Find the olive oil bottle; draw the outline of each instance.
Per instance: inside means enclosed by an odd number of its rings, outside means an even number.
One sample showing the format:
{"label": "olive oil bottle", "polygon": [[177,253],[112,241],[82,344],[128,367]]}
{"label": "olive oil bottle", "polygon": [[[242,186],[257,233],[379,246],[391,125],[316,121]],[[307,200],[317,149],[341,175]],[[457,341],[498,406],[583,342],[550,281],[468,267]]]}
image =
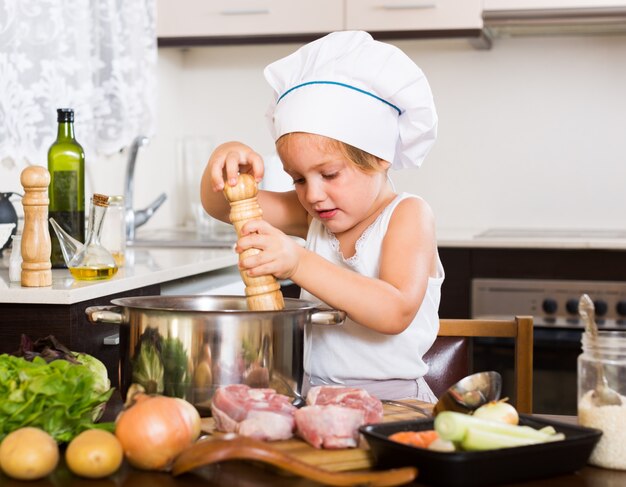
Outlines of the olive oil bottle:
{"label": "olive oil bottle", "polygon": [[[85,242],[85,206],[84,189],[85,169],[84,165],[85,159],[84,150],[75,138],[74,129],[74,110],[67,108],[59,108],[57,112],[58,129],[57,138],[48,151],[48,168],[51,178],[49,188],[49,216],[55,219],[67,233],[80,242]],[[51,227],[50,231],[52,248],[51,257],[52,268],[66,268],[58,238]]]}

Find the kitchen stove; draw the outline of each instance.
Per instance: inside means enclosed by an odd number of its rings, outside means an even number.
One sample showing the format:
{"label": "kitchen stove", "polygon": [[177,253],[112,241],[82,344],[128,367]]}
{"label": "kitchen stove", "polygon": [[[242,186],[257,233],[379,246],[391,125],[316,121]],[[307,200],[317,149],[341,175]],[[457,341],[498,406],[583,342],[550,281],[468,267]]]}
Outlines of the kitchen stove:
{"label": "kitchen stove", "polygon": [[474,318],[509,318],[513,315],[533,315],[535,328],[550,328],[564,330],[582,330],[583,326],[578,315],[578,302],[581,295],[587,293],[594,302],[598,327],[605,330],[626,330],[626,282],[609,281],[511,279],[493,279],[477,278],[472,281],[472,294],[471,313]]}
{"label": "kitchen stove", "polygon": [[[581,352],[581,338],[584,328],[578,316],[578,301],[583,293],[588,294],[594,302],[599,330],[626,330],[626,282],[609,281],[474,278],[472,282],[471,317],[476,318],[510,318],[514,315],[532,315],[534,322],[533,371],[533,412],[548,414],[577,414],[577,359]],[[474,370],[498,370],[503,376],[503,396],[512,397],[514,380],[514,344],[506,339],[479,338],[474,340]]]}

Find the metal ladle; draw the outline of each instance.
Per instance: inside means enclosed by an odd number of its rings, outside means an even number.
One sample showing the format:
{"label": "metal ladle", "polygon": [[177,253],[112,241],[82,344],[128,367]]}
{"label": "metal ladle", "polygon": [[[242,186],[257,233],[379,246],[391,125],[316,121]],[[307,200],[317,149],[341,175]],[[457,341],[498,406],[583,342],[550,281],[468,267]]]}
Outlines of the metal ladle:
{"label": "metal ladle", "polygon": [[486,371],[470,375],[462,379],[449,388],[439,399],[433,408],[432,412],[413,404],[402,401],[386,400],[382,400],[383,404],[387,404],[404,407],[415,410],[428,417],[435,416],[442,411],[454,411],[467,414],[472,412],[481,406],[489,402],[498,400],[500,398],[502,382],[501,375],[495,371]]}
{"label": "metal ladle", "polygon": [[622,403],[620,396],[617,392],[610,388],[604,372],[603,366],[597,354],[597,343],[598,331],[595,319],[595,309],[593,301],[587,294],[583,294],[580,298],[578,308],[579,314],[585,325],[585,331],[590,335],[595,361],[597,382],[591,398],[594,406],[621,405]]}

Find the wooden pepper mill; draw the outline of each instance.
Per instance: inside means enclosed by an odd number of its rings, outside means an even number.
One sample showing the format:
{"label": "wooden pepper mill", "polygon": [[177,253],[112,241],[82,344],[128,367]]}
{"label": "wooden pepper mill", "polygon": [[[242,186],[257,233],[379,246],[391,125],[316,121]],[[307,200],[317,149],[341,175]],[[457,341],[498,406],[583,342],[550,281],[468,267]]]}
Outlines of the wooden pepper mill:
{"label": "wooden pepper mill", "polygon": [[[229,217],[235,228],[238,236],[241,237],[241,229],[249,220],[262,219],[262,211],[257,200],[258,189],[254,177],[249,174],[240,174],[236,186],[225,185],[224,193],[231,206]],[[255,311],[278,310],[284,309],[284,301],[279,284],[272,275],[256,276],[249,276],[245,271],[239,270],[246,287],[245,291],[247,299],[248,309]],[[240,254],[239,260],[259,253],[259,249],[248,249]]]}
{"label": "wooden pepper mill", "polygon": [[24,225],[21,246],[22,260],[21,285],[25,287],[40,287],[51,286],[52,282],[51,263],[50,259],[51,253],[51,242],[48,224],[48,209],[49,201],[47,192],[50,181],[50,175],[47,169],[41,166],[30,166],[22,171],[20,178],[21,183],[24,188],[24,196],[22,200],[24,212]]}

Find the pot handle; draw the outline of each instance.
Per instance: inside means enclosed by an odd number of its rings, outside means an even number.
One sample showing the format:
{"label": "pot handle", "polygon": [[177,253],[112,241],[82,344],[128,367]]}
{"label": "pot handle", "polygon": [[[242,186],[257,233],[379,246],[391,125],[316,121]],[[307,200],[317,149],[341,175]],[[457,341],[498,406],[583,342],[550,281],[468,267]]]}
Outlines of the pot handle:
{"label": "pot handle", "polygon": [[88,319],[92,323],[98,323],[121,324],[123,323],[122,307],[106,305],[104,306],[93,306],[86,308],[85,313]]}
{"label": "pot handle", "polygon": [[346,314],[344,311],[332,309],[328,308],[329,309],[319,309],[311,315],[311,323],[315,325],[339,325],[343,324],[346,318]]}

